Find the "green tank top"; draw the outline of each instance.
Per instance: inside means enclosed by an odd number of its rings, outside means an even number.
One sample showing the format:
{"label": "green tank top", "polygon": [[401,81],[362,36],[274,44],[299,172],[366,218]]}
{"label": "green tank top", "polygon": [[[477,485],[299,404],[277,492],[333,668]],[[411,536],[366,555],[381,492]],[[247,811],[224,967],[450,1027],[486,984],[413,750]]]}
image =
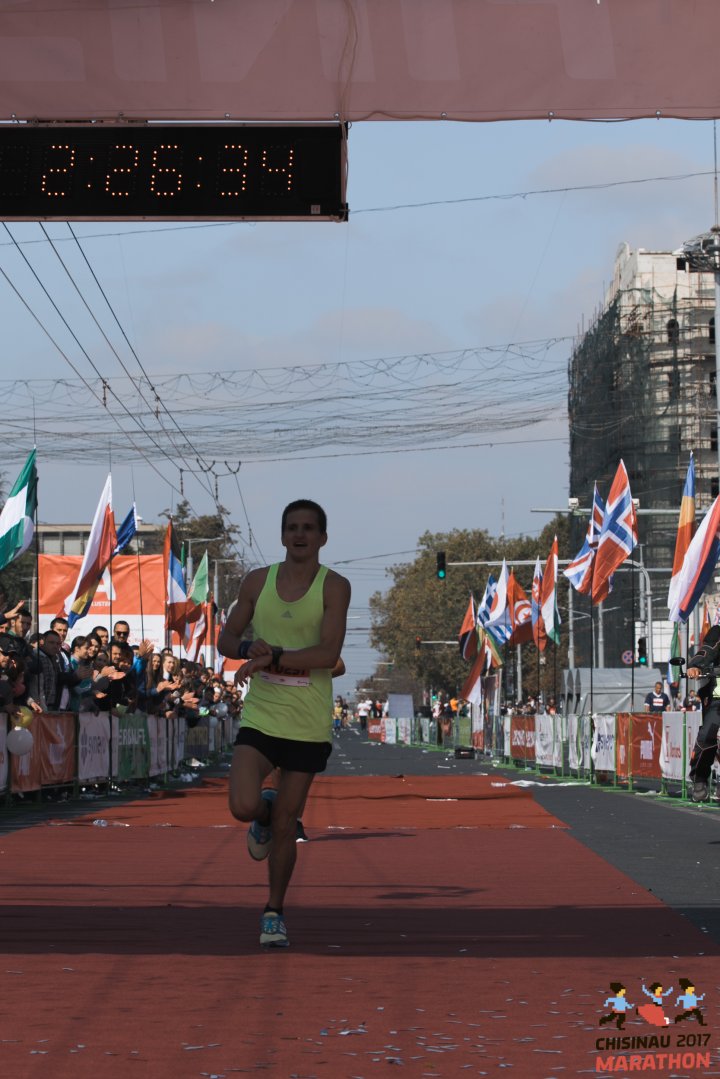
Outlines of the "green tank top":
{"label": "green tank top", "polygon": [[[242,724],[272,736],[301,741],[323,742],[332,740],[332,675],[329,669],[290,671],[259,670],[252,678],[243,706]],[[294,602],[284,602],[277,593],[277,576],[279,564],[270,566],[253,615],[253,635],[271,644],[289,650],[307,648],[319,643],[324,608],[323,593],[327,567],[321,566],[306,594]]]}

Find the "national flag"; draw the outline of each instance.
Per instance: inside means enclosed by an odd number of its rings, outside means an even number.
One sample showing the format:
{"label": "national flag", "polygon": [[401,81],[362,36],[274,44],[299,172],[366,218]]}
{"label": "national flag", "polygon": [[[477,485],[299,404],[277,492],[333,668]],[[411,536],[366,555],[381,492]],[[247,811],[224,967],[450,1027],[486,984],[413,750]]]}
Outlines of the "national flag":
{"label": "national flag", "polygon": [[117,530],[117,541],[113,556],[118,554],[127,547],[138,531],[138,520],[136,512],[136,507],[135,502]]}
{"label": "national flag", "polygon": [[585,539],[582,548],[563,572],[575,589],[582,594],[589,594],[591,590],[594,562],[604,515],[604,505],[595,482],[594,488],[592,508]]}
{"label": "national flag", "polygon": [[192,622],[187,623],[185,629],[183,643],[187,657],[192,663],[197,663],[200,651],[206,641],[208,628],[208,619],[207,604],[203,604],[200,609],[198,617]]}
{"label": "national flag", "polygon": [[197,569],[188,593],[186,609],[184,636],[184,644],[187,651],[195,635],[194,624],[205,615],[205,608],[209,592],[209,569],[208,556],[206,551]]}
{"label": "national flag", "polygon": [[545,632],[547,636],[553,643],[558,644],[560,639],[560,627],[561,621],[557,605],[558,548],[557,536],[555,536],[548,557],[542,579],[542,619]]}
{"label": "national flag", "polygon": [[514,571],[511,571],[508,578],[507,593],[507,603],[511,625],[511,635],[507,643],[515,645],[530,642],[533,637],[533,631],[531,605],[524,590],[515,577]]}
{"label": "national flag", "polygon": [[709,605],[706,599],[703,605],[703,616],[701,630],[700,639],[704,640],[707,633],[711,627],[711,623],[709,611]]}
{"label": "national flag", "polygon": [[501,571],[491,600],[489,612],[483,624],[488,631],[492,633],[496,640],[505,643],[509,640],[512,630],[510,615],[508,608],[508,572],[505,559],[503,561]]}
{"label": "national flag", "polygon": [[174,529],[171,519],[167,527],[163,549],[166,615],[166,626],[182,635],[186,624],[187,606],[187,588],[181,560],[180,544]]}
{"label": "national flag", "polygon": [[469,660],[473,660],[477,654],[477,618],[474,598],[471,593],[468,605],[460,630],[458,640],[460,653],[463,658]]}
{"label": "national flag", "polygon": [[697,604],[712,576],[720,554],[720,495],[714,501],[697,530],[687,550],[679,576],[679,590],[676,606],[670,609],[669,620],[686,622]]}
{"label": "national flag", "polygon": [[543,578],[539,555],[535,563],[531,595],[531,605],[533,638],[539,650],[543,651],[546,647],[547,639],[542,619],[542,582]]}
{"label": "national flag", "polygon": [[214,673],[218,675],[223,674],[225,665],[225,658],[219,650],[217,644],[220,634],[226,623],[226,612],[223,608],[219,613],[214,635],[215,639],[215,650]]}
{"label": "national flag", "polygon": [[467,678],[464,683],[460,692],[460,698],[472,704],[480,704],[483,698],[482,681],[484,674],[485,657],[484,653],[479,653],[476,657]]}
{"label": "national flag", "polygon": [[626,469],[622,459],[618,466],[607,500],[593,569],[592,590],[592,604],[599,604],[605,600],[612,587],[611,579],[614,572],[631,554],[638,541],[637,520]]}
{"label": "national flag", "polygon": [[64,607],[70,628],[87,613],[104,572],[112,557],[117,543],[117,537],[112,507],[112,479],[109,473],[99,501],[92,524],[79,574],[73,592],[64,600]]}
{"label": "national flag", "polygon": [[0,515],[0,570],[4,569],[23,554],[31,545],[34,535],[34,522],[37,505],[37,487],[36,450],[32,449],[11,491]]}
{"label": "national flag", "polygon": [[673,631],[671,641],[667,671],[667,679],[668,685],[679,682],[681,670],[680,666],[672,664],[672,659],[681,656],[681,652],[679,640],[679,629],[677,621],[673,626]]}
{"label": "national flag", "polygon": [[684,560],[695,530],[695,481],[694,458],[691,452],[688,469],[681,500],[671,579],[668,594],[668,607],[671,612],[676,609],[680,598],[679,594],[682,588],[681,575]]}
{"label": "national flag", "polygon": [[487,670],[489,667],[496,668],[503,666],[503,661],[499,651],[498,644],[492,634],[483,628],[479,628],[478,632],[479,646],[479,653],[483,653],[485,657],[485,669]]}

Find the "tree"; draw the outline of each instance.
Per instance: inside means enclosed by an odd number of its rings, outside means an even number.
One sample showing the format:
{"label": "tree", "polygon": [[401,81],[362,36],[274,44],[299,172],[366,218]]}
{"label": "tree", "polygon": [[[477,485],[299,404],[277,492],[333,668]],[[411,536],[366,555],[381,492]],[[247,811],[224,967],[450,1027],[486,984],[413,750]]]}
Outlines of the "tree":
{"label": "tree", "polygon": [[[557,533],[561,558],[566,557],[568,525],[565,515],[558,515],[537,537],[519,536],[508,540],[491,537],[486,530],[454,530],[448,533],[426,533],[418,539],[419,553],[413,562],[396,565],[389,570],[394,582],[386,594],[376,593],[370,599],[372,624],[371,643],[391,661],[398,672],[409,672],[425,687],[451,695],[460,690],[470,668],[458,653],[457,638],[471,591],[480,602],[489,572],[496,576],[503,556],[511,569],[514,561],[534,561],[538,555],[544,565],[553,537]],[[523,682],[527,692],[537,692],[539,664],[535,645],[523,645]],[[554,646],[549,643],[541,683],[547,692],[553,693]],[[517,566],[516,576],[530,597],[533,566]],[[445,581],[436,578],[436,552],[446,551],[448,569]],[[564,637],[557,654],[557,669],[565,663],[566,648]],[[496,566],[453,566],[453,562],[496,562]],[[560,603],[564,606],[565,580],[561,575],[559,586]]]}
{"label": "tree", "polygon": [[[237,548],[237,541],[241,530],[235,525],[225,523],[229,512],[219,503],[216,514],[198,515],[194,514],[187,500],[181,500],[173,512],[165,509],[159,516],[172,519],[178,538],[188,552],[188,543],[192,543],[192,556],[195,570],[199,564],[203,554],[207,549],[210,566],[210,585],[212,590],[215,567],[217,568],[218,586],[218,596],[214,598],[219,607],[227,607],[237,596],[239,579],[247,572],[244,560]],[[166,528],[162,527],[144,543],[144,552],[162,551]]]}

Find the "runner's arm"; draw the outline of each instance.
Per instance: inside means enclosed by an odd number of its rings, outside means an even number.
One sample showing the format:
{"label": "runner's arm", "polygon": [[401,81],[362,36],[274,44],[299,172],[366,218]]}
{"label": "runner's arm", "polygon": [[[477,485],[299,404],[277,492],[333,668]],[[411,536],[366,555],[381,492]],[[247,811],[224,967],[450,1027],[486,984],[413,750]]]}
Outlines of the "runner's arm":
{"label": "runner's arm", "polygon": [[219,635],[217,648],[220,653],[230,659],[240,658],[240,647],[243,635],[252,620],[256,601],[263,584],[266,570],[253,570],[242,580],[237,600],[230,608],[226,622]]}

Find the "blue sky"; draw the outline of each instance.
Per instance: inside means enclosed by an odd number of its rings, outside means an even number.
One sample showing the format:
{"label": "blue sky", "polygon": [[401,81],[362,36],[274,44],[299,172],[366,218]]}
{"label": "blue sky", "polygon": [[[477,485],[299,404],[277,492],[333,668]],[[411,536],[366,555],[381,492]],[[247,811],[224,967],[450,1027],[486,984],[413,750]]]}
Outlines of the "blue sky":
{"label": "blue sky", "polygon": [[[411,556],[421,532],[477,527],[535,534],[546,521],[532,507],[565,505],[569,493],[563,368],[578,328],[601,302],[619,243],[669,250],[713,224],[713,177],[633,184],[622,182],[713,170],[713,123],[662,120],[625,123],[370,123],[353,125],[349,140],[349,224],[231,224],[208,228],[108,223],[74,227],[131,343],[150,375],[329,365],[563,338],[552,347],[536,346],[536,372],[552,368],[557,405],[542,423],[496,431],[498,406],[492,392],[478,396],[476,441],[496,444],[458,452],[434,448],[449,441],[434,428],[433,400],[426,401],[428,433],[399,452],[383,453],[388,437],[381,406],[358,401],[358,421],[370,434],[362,449],[332,447],[348,455],[316,460],[244,460],[238,477],[254,539],[251,561],[279,557],[279,518],[283,504],[297,497],[313,497],[328,507],[329,525],[328,563],[343,562],[353,585],[352,632],[345,652],[349,673],[340,688],[347,690],[372,669],[374,659],[363,638],[369,593],[386,585],[384,566]],[[13,475],[31,444],[31,409],[19,389],[10,390],[7,379],[73,377],[73,372],[4,281],[0,283],[0,316],[4,328],[3,411],[16,431],[5,469]],[[40,519],[49,522],[90,520],[108,468],[106,454],[69,459],[60,416],[57,436],[37,439],[41,485]],[[16,224],[10,228],[103,375],[121,374],[36,224]],[[177,468],[158,458],[160,477],[143,463],[113,466],[116,510],[122,516],[134,481],[140,514],[149,522],[176,497]],[[0,238],[0,264],[84,376],[91,368],[4,233]],[[297,410],[323,453],[323,431],[333,424],[333,409],[306,401]],[[219,480],[219,495],[247,537],[247,520],[233,479]],[[132,368],[132,360],[90,284],[84,292]],[[210,496],[187,476],[184,488],[198,514],[212,511]],[[95,402],[71,420],[76,433],[99,422],[101,406]],[[74,255],[63,223],[46,226],[71,263]],[[518,382],[513,389],[518,411],[532,406],[532,392]],[[192,429],[198,450],[213,417],[204,411]],[[508,198],[512,193],[609,185]],[[180,422],[194,422],[190,403]]]}

